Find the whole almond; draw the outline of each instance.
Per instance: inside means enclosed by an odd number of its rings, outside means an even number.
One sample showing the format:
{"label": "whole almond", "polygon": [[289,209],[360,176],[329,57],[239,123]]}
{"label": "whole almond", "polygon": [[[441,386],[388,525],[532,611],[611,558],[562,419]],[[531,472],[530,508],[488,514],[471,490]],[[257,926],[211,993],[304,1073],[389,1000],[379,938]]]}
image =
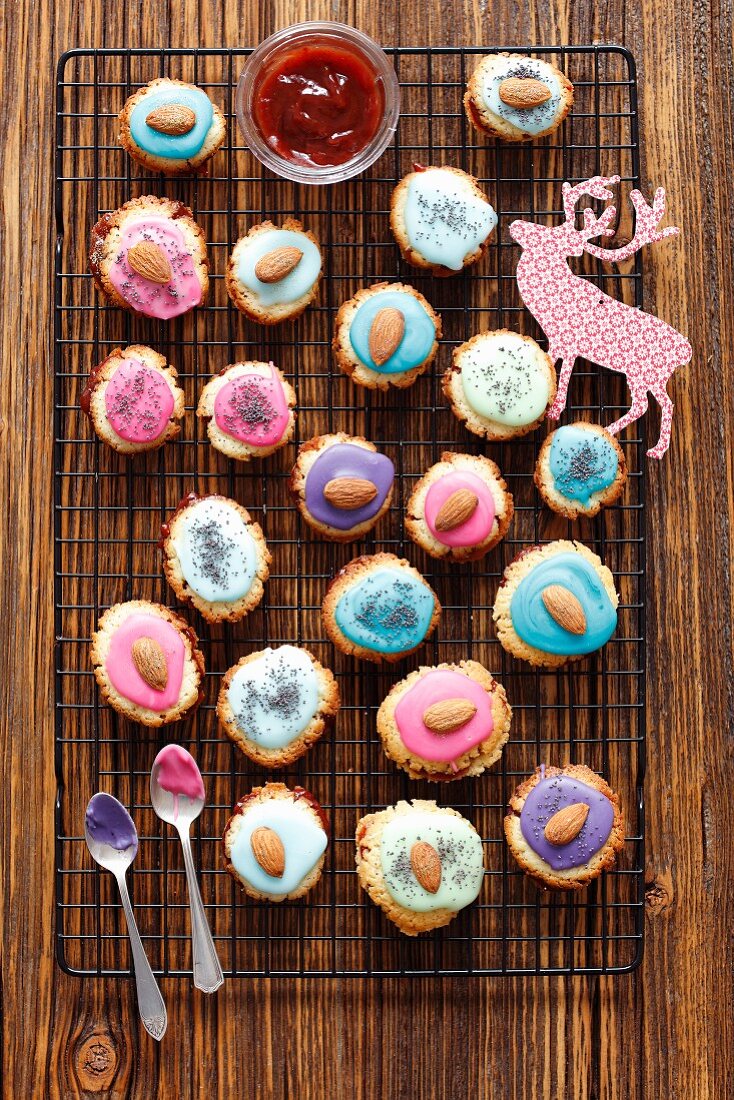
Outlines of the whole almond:
{"label": "whole almond", "polygon": [[477,708],[469,699],[458,697],[442,700],[429,706],[423,713],[423,723],[429,729],[438,733],[448,733],[463,726],[475,716]]}
{"label": "whole almond", "polygon": [[374,318],[370,329],[368,342],[370,355],[373,361],[377,366],[381,366],[393,355],[400,345],[405,331],[405,319],[403,314],[399,309],[392,307],[386,307],[378,311]]}
{"label": "whole almond", "polygon": [[539,80],[532,78],[509,78],[502,81],[499,86],[498,93],[500,98],[507,106],[518,109],[530,109],[538,106],[551,98],[551,92],[546,85]]}
{"label": "whole almond", "polygon": [[294,270],[300,262],[303,256],[303,251],[294,246],[284,246],[275,249],[262,256],[255,265],[255,274],[257,279],[264,283],[269,284],[279,282]]}
{"label": "whole almond", "polygon": [[542,600],[548,612],[557,624],[563,629],[570,633],[577,635],[584,635],[587,626],[585,613],[579,600],[572,592],[563,586],[558,584],[549,586],[542,591]]}
{"label": "whole almond", "polygon": [[168,284],[172,277],[172,270],[167,256],[163,249],[151,241],[140,241],[131,247],[127,254],[127,260],[131,268],[142,277],[150,282],[162,285]]}
{"label": "whole almond", "polygon": [[545,838],[555,846],[562,846],[568,844],[578,836],[587,818],[589,811],[589,806],[585,803],[576,803],[565,807],[554,814],[546,824],[544,831]]}
{"label": "whole almond", "polygon": [[165,690],[168,680],[168,668],[165,654],[160,644],[155,640],[144,635],[134,641],[131,648],[133,662],[141,678],[152,688],[157,691]]}
{"label": "whole almond", "polygon": [[340,477],[329,480],[324,488],[323,493],[326,500],[335,507],[344,510],[353,510],[370,503],[376,496],[378,491],[372,480],[355,477]]}
{"label": "whole almond", "polygon": [[448,497],[437,513],[434,524],[436,530],[443,532],[452,530],[466,522],[473,514],[478,504],[478,496],[467,488],[458,489]]}
{"label": "whole almond", "polygon": [[252,832],[250,841],[253,854],[257,862],[264,872],[272,877],[282,878],[285,868],[285,850],[282,840],[274,830],[266,826],[260,826]]}
{"label": "whole almond", "polygon": [[438,892],[441,882],[442,872],[441,861],[437,851],[431,844],[425,841],[418,841],[411,847],[410,858],[411,867],[415,877],[419,883],[427,892],[434,894]]}
{"label": "whole almond", "polygon": [[188,107],[181,104],[170,104],[161,106],[150,112],[145,119],[147,125],[158,132],[172,136],[180,136],[192,130],[196,123],[196,113]]}

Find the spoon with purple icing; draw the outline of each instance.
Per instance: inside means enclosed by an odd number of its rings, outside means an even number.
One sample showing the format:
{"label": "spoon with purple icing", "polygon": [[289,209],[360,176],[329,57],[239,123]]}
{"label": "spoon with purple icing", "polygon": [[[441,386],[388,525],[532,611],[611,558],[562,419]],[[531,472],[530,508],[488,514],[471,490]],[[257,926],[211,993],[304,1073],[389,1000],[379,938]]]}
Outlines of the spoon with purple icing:
{"label": "spoon with purple icing", "polygon": [[168,744],[158,753],[152,766],[150,784],[152,806],[159,818],[177,829],[182,844],[190,903],[192,938],[193,976],[194,986],[205,992],[214,992],[223,982],[223,975],[200,894],[190,843],[190,826],[202,811],[205,799],[204,784],[198,767],[192,755],[178,744]]}
{"label": "spoon with purple icing", "polygon": [[98,864],[113,874],[117,882],[125,915],[132,952],[139,1010],[144,1027],[154,1039],[161,1040],[167,1028],[167,1014],[165,1004],[145,953],[135,919],[126,884],[125,873],[137,854],[138,838],[134,822],[125,808],[117,799],[106,793],[97,793],[88,802],[85,817],[85,839],[91,855]]}

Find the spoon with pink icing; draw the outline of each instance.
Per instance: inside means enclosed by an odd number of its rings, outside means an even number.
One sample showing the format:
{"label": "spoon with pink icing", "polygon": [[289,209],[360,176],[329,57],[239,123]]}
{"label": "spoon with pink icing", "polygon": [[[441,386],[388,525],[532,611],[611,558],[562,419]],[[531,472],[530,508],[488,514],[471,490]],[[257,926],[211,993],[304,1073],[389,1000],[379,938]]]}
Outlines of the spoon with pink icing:
{"label": "spoon with pink icing", "polygon": [[205,992],[214,992],[223,982],[223,974],[211,934],[199,889],[190,841],[190,826],[201,813],[205,800],[205,790],[200,771],[192,755],[179,745],[169,744],[158,753],[152,766],[150,784],[152,804],[157,816],[177,829],[182,844],[189,894],[192,934],[193,978],[195,986]]}

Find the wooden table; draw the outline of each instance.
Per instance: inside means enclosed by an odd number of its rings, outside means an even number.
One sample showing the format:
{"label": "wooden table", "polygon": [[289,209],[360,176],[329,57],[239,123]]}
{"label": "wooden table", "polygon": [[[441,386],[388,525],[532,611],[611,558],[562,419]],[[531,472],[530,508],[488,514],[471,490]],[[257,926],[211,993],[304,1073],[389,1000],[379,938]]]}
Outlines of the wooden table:
{"label": "wooden table", "polygon": [[[6,699],[0,733],[5,779],[0,792],[3,1066],[8,1093],[20,1097],[326,1096],[383,1097],[603,1097],[720,1098],[732,1092],[734,1026],[728,946],[734,909],[730,888],[732,805],[726,779],[731,762],[732,616],[732,429],[734,409],[730,182],[725,170],[732,151],[731,0],[709,6],[693,0],[528,3],[430,0],[426,4],[315,2],[132,4],[69,0],[33,4],[20,0],[7,5],[3,108],[2,253],[3,363],[0,429],[3,439],[2,579],[3,603],[0,678]],[[670,454],[649,472],[649,661],[647,939],[644,963],[637,973],[624,978],[461,981],[408,980],[231,981],[211,1000],[174,979],[163,983],[169,1007],[169,1035],[160,1049],[140,1029],[130,982],[74,979],[61,974],[53,960],[53,872],[51,415],[52,407],[50,324],[53,217],[53,74],[57,55],[70,46],[250,45],[288,22],[321,16],[353,22],[387,44],[621,41],[635,53],[640,67],[643,182],[667,187],[670,210],[683,232],[683,247],[649,252],[646,301],[693,340],[694,360],[671,383],[676,409]]]}

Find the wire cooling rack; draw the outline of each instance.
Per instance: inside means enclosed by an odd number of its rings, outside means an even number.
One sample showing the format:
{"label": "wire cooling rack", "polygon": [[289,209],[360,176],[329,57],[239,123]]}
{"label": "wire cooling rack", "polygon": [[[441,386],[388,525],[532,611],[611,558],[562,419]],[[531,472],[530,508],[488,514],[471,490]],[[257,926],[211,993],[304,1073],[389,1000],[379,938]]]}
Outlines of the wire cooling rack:
{"label": "wire cooling rack", "polygon": [[[641,959],[643,926],[644,614],[644,441],[639,420],[622,439],[631,474],[623,502],[597,518],[572,525],[542,507],[531,480],[535,457],[548,426],[514,443],[484,445],[462,427],[445,405],[438,382],[454,346],[482,328],[507,327],[539,335],[519,298],[513,275],[518,253],[506,230],[515,216],[546,221],[559,218],[561,182],[616,172],[622,177],[620,235],[631,234],[625,193],[639,182],[635,71],[632,56],[614,45],[531,50],[560,64],[577,87],[574,111],[556,136],[522,147],[479,142],[465,122],[460,100],[466,79],[483,49],[389,49],[402,85],[402,113],[394,144],[363,178],[332,188],[299,187],[266,174],[243,145],[233,116],[234,90],[247,50],[74,50],[60,59],[57,90],[55,365],[55,481],[57,958],[65,971],[87,975],[130,973],[128,945],[112,878],[92,864],[83,839],[83,807],[97,788],[114,793],[131,809],[142,841],[129,876],[141,931],[154,969],[165,975],[190,975],[191,963],[185,879],[178,837],[154,816],[149,800],[148,773],[159,746],[174,739],[194,752],[205,778],[208,803],[198,822],[194,846],[207,911],[225,973],[244,975],[323,975],[608,973],[632,969]],[[190,608],[183,611],[200,634],[207,667],[205,701],[194,718],[156,732],[128,723],[100,702],[89,662],[89,639],[99,614],[113,602],[138,597],[174,604],[162,575],[157,541],[161,523],[189,491],[226,493],[244,504],[261,523],[274,555],[262,606],[234,626],[210,627]],[[415,940],[401,936],[360,890],[354,869],[354,829],[361,814],[411,796],[434,798],[465,813],[484,837],[487,871],[480,900],[445,929]],[[439,786],[411,781],[383,757],[375,729],[375,710],[391,685],[413,667],[471,656],[485,664],[505,685],[515,716],[502,763],[478,778]],[[614,572],[621,599],[618,632],[599,655],[555,673],[536,671],[504,654],[490,625],[493,599],[504,567],[522,547],[574,535],[595,549]],[[604,774],[621,795],[628,838],[615,868],[576,897],[542,893],[517,869],[502,839],[502,815],[514,785],[539,762],[584,762]],[[86,262],[89,229],[100,215],[145,192],[180,198],[192,207],[209,243],[212,283],[208,306],[166,326],[107,306],[96,296]],[[344,704],[335,729],[293,767],[272,777],[239,754],[217,727],[214,705],[221,675],[247,651],[288,642],[306,645],[340,680]],[[403,554],[426,575],[445,607],[440,628],[420,654],[384,672],[336,654],[323,635],[318,608],[329,579],[352,555],[379,549]],[[239,796],[270,777],[309,788],[326,808],[333,832],[321,883],[301,902],[267,906],[247,900],[223,868],[219,837]],[[406,391],[373,394],[354,386],[331,362],[329,345],[336,308],[364,284],[398,277],[415,284],[442,315],[445,336],[434,371]],[[464,275],[438,281],[402,264],[387,225],[391,189],[414,162],[457,164],[479,177],[499,215],[499,229],[484,260]],[[516,514],[507,539],[480,563],[458,567],[436,563],[404,537],[403,508],[417,478],[449,448],[490,455],[498,462],[515,497]],[[371,439],[394,459],[398,478],[391,511],[367,540],[346,548],[315,539],[288,500],[286,482],[298,441],[339,428]],[[89,370],[115,346],[143,342],[161,350],[178,369],[188,402],[182,435],[160,452],[126,459],[98,442],[78,404]],[[128,95],[148,80],[165,74],[201,85],[229,116],[229,138],[205,177],[170,180],[137,169],[117,143],[116,116]],[[223,278],[229,248],[250,223],[299,216],[323,243],[327,270],[319,303],[296,322],[265,330],[242,318],[227,301]],[[225,363],[273,358],[296,388],[299,410],[295,443],[262,462],[232,465],[210,447],[193,413],[201,388]],[[629,404],[622,377],[578,363],[564,420],[579,416],[609,424]],[[618,268],[589,260],[584,272],[609,293],[641,306],[640,257]]]}

